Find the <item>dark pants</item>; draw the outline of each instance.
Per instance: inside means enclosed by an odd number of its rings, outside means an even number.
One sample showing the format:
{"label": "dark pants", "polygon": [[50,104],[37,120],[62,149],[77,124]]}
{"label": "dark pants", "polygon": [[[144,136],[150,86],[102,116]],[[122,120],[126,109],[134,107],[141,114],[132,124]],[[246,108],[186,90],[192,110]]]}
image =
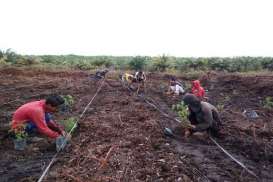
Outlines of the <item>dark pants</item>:
{"label": "dark pants", "polygon": [[[37,132],[37,126],[32,122],[34,121],[28,121],[25,128],[26,133],[30,134],[29,135]],[[45,113],[45,119],[46,125],[52,118],[51,114],[47,113]]]}
{"label": "dark pants", "polygon": [[[220,125],[219,127],[218,121],[215,121],[213,122],[212,126],[211,126],[203,131],[207,131],[210,134],[215,137],[218,137],[219,135]],[[197,121],[195,114],[191,112],[188,118],[192,125],[197,125],[201,123]],[[214,113],[213,116],[214,120],[216,119],[217,120],[220,118],[214,118]],[[201,132],[203,132],[202,130]]]}

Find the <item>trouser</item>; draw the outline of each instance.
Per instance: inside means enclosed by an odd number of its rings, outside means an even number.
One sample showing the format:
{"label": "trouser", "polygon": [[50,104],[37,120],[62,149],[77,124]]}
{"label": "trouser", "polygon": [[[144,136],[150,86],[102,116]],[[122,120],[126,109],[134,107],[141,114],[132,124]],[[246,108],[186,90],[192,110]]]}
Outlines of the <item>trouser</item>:
{"label": "trouser", "polygon": [[[37,127],[34,123],[34,122],[30,120],[31,121],[27,121],[25,129],[26,133],[29,134],[29,135],[37,132]],[[47,125],[49,123],[52,118],[51,114],[47,113],[45,113],[45,121]]]}
{"label": "trouser", "polygon": [[[219,135],[220,127],[217,122],[214,122],[210,127],[204,130],[205,131],[206,131],[210,134],[215,137],[218,137]],[[195,125],[200,124],[196,119],[195,114],[191,113],[188,118],[192,125]],[[191,132],[193,133],[192,129]],[[202,130],[201,132],[203,132]]]}

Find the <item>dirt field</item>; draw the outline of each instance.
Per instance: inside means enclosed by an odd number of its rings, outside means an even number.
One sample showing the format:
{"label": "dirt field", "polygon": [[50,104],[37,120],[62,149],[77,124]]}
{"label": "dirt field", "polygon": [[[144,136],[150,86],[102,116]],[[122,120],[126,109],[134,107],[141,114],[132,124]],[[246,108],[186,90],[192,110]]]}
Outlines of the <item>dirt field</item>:
{"label": "dirt field", "polygon": [[[80,126],[74,134],[71,143],[59,156],[57,161],[50,170],[44,181],[119,181],[123,182],[140,181],[231,181],[273,181],[273,175],[271,171],[273,167],[273,132],[271,127],[273,114],[272,110],[263,108],[263,100],[268,96],[273,96],[273,76],[245,76],[233,74],[214,73],[209,79],[205,76],[201,77],[201,82],[208,91],[209,101],[220,109],[223,122],[223,137],[215,140],[259,177],[254,178],[228,157],[215,145],[209,139],[198,136],[194,136],[188,139],[181,138],[175,140],[164,135],[159,124],[173,129],[177,135],[183,136],[183,130],[179,124],[163,116],[156,110],[148,105],[140,98],[129,93],[127,89],[123,88],[117,78],[116,74],[111,73],[104,84],[101,91],[85,114],[84,118],[80,122]],[[79,116],[94,94],[100,83],[90,79],[89,74],[81,71],[65,72],[43,71],[23,69],[1,69],[0,74],[1,78],[0,85],[0,128],[7,124],[11,119],[12,114],[18,106],[26,102],[42,98],[53,93],[73,95],[76,102],[73,107],[73,112],[67,115],[56,115],[56,120],[70,116]],[[10,139],[1,140],[0,151],[0,181],[36,181],[55,153],[54,141],[46,140],[41,143],[31,143],[26,151],[21,152],[13,150],[13,145]],[[152,73],[148,75],[147,91],[146,95],[154,99],[163,111],[174,117],[176,116],[170,109],[172,105],[179,102],[182,98],[169,96],[164,93],[168,79],[168,75]],[[255,110],[259,116],[257,119],[249,119],[242,114],[245,109]],[[183,82],[190,83],[188,77],[179,77]],[[4,136],[5,132],[0,129],[0,137]]]}

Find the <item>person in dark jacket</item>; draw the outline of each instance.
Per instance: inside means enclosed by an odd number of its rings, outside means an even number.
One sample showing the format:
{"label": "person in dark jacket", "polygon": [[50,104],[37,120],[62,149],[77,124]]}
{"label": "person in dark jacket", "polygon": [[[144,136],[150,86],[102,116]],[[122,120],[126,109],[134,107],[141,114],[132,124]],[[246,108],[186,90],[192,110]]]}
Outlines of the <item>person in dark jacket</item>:
{"label": "person in dark jacket", "polygon": [[95,77],[96,79],[100,79],[105,78],[106,74],[110,71],[107,69],[103,70],[100,70],[95,73]]}
{"label": "person in dark jacket", "polygon": [[188,106],[189,110],[189,114],[188,118],[191,123],[190,127],[191,128],[186,131],[185,136],[187,137],[195,132],[202,132],[206,131],[210,133],[213,136],[217,137],[219,135],[220,125],[221,127],[221,122],[218,111],[217,111],[216,107],[215,107],[209,103],[208,102],[200,101],[200,99],[193,94],[186,94],[183,98],[184,103]]}
{"label": "person in dark jacket", "polygon": [[142,70],[138,71],[135,73],[135,77],[137,84],[137,92],[136,92],[138,96],[141,87],[142,87],[144,94],[146,89],[145,83],[146,81],[146,73],[145,75],[144,71],[140,71]]}

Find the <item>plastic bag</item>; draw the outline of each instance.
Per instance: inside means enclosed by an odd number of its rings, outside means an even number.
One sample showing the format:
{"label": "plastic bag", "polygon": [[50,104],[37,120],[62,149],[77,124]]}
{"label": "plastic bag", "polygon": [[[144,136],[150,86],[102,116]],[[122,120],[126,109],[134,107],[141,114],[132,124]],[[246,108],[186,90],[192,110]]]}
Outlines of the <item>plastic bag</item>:
{"label": "plastic bag", "polygon": [[63,149],[66,145],[67,143],[67,139],[63,136],[59,136],[56,140],[56,151],[58,152]]}
{"label": "plastic bag", "polygon": [[14,149],[17,150],[23,151],[25,148],[27,144],[26,140],[27,141],[25,138],[21,138],[19,139],[15,139],[13,140],[14,144]]}

